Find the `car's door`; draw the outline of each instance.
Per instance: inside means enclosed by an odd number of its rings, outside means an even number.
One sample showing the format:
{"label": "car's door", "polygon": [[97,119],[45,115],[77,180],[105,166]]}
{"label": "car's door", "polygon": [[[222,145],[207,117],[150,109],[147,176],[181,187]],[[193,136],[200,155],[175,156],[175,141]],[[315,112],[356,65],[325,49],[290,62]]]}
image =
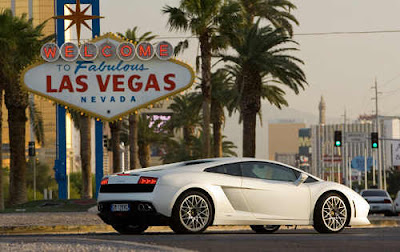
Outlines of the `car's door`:
{"label": "car's door", "polygon": [[308,220],[310,217],[310,191],[308,185],[304,183],[298,186],[294,183],[297,179],[299,173],[288,167],[268,162],[241,162],[242,182],[242,191],[245,198],[250,209],[257,219],[290,220]]}
{"label": "car's door", "polygon": [[242,194],[241,188],[242,181],[240,163],[230,163],[228,164],[220,165],[212,167],[205,169],[205,172],[216,173],[215,177],[218,177],[216,181],[211,181],[214,183],[219,185],[223,191],[224,195],[226,196],[228,201],[236,211],[244,211],[249,212],[247,204]]}

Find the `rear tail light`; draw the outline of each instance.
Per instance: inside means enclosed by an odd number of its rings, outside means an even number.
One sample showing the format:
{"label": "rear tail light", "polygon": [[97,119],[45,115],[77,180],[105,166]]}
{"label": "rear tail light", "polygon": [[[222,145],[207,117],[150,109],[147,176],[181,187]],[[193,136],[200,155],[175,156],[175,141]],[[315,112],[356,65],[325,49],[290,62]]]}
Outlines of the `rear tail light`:
{"label": "rear tail light", "polygon": [[388,199],[384,199],[384,203],[387,204],[391,204],[391,201]]}
{"label": "rear tail light", "polygon": [[103,178],[101,181],[101,185],[107,185],[108,184],[108,180],[110,179],[106,178]]}
{"label": "rear tail light", "polygon": [[140,177],[139,182],[138,180],[138,184],[142,184],[155,185],[157,182],[158,178],[152,177]]}

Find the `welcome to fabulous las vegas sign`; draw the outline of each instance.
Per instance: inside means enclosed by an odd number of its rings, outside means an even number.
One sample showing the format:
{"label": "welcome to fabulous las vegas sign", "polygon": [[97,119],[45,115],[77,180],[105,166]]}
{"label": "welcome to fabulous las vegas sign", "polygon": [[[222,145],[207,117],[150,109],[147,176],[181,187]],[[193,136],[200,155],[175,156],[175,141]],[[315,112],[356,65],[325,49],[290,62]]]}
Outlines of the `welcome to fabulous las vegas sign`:
{"label": "welcome to fabulous las vegas sign", "polygon": [[164,40],[156,45],[146,42],[135,45],[110,33],[79,46],[69,42],[63,44],[60,48],[55,43],[47,43],[41,49],[42,60],[26,68],[21,75],[21,85],[26,90],[105,121],[112,121],[117,120],[123,116],[180,92],[188,88],[193,84],[195,77],[194,72],[190,66],[180,61],[173,59],[173,46]]}

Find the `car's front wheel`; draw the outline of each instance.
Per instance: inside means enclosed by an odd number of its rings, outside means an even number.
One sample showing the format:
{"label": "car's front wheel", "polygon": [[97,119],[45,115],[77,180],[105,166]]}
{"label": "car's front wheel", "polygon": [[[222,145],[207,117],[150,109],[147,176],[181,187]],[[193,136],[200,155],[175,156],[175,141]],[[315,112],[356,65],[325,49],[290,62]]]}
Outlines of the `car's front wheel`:
{"label": "car's front wheel", "polygon": [[349,210],[342,196],[336,193],[329,193],[324,195],[317,201],[314,212],[314,226],[315,230],[321,233],[336,233],[341,231],[345,228],[349,215]]}
{"label": "car's front wheel", "polygon": [[170,226],[173,231],[177,233],[184,233],[188,234],[199,233],[203,232],[208,226],[212,224],[213,219],[214,215],[212,205],[208,197],[203,192],[199,191],[187,191],[182,194],[177,200],[173,208],[171,221]]}
{"label": "car's front wheel", "polygon": [[135,225],[127,224],[115,224],[111,226],[119,233],[122,234],[126,234],[130,235],[135,234],[140,234],[144,232],[148,227],[148,225],[142,224]]}
{"label": "car's front wheel", "polygon": [[273,233],[277,231],[280,227],[280,225],[250,225],[251,229],[257,233],[267,234],[268,233]]}

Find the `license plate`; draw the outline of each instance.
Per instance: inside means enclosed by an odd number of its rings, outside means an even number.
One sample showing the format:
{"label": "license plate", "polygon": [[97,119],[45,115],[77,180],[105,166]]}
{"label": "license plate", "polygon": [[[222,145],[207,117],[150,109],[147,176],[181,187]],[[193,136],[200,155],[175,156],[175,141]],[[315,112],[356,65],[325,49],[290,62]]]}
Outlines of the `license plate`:
{"label": "license plate", "polygon": [[376,210],[376,209],[380,208],[377,206],[373,206],[372,209]]}
{"label": "license plate", "polygon": [[111,211],[114,212],[126,212],[130,211],[130,207],[129,204],[112,204],[111,207]]}

